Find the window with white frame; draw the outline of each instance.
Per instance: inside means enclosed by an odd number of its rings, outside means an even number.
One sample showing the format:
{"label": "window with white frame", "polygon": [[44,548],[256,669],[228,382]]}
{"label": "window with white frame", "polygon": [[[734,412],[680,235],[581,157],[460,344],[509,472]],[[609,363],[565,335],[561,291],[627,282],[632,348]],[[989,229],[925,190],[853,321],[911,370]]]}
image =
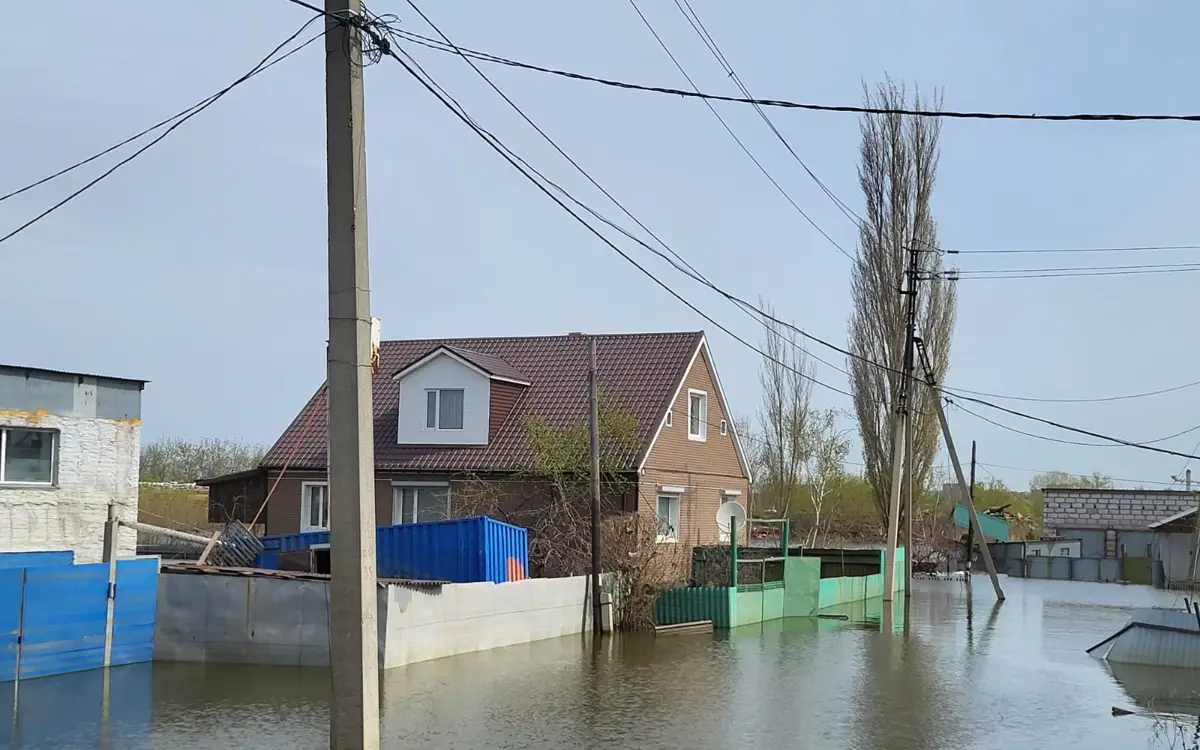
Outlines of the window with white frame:
{"label": "window with white frame", "polygon": [[53,486],[56,480],[56,472],[58,433],[52,430],[22,428],[18,427],[0,427],[0,483],[9,484]]}
{"label": "window with white frame", "polygon": [[721,436],[726,436],[728,433],[728,424],[726,420],[721,420],[719,424],[719,431]]}
{"label": "window with white frame", "polygon": [[664,422],[664,426],[670,428],[673,424],[673,410],[668,410],[665,417]]}
{"label": "window with white frame", "polygon": [[393,486],[392,524],[416,523],[443,520],[449,518],[449,486],[445,484],[412,484]]}
{"label": "window with white frame", "polygon": [[678,533],[680,518],[680,497],[676,495],[658,495],[656,513],[659,525],[657,540],[661,542],[678,542]]}
{"label": "window with white frame", "polygon": [[464,422],[464,389],[430,389],[426,391],[427,399],[425,429],[438,430],[462,430]]}
{"label": "window with white frame", "polygon": [[301,532],[329,530],[329,492],[327,483],[304,482],[301,487]]}
{"label": "window with white frame", "polygon": [[702,441],[706,439],[707,416],[707,393],[699,390],[688,390],[688,439]]}

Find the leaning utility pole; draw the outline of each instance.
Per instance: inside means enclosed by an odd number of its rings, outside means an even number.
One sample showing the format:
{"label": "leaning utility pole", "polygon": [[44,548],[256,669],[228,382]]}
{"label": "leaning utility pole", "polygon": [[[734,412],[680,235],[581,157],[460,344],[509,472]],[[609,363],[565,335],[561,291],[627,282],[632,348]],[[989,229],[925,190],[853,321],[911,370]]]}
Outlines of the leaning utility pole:
{"label": "leaning utility pole", "polygon": [[933,368],[922,340],[917,338],[915,344],[919,350],[927,384],[931,391],[931,401],[934,405],[938,416],[944,439],[954,469],[960,492],[964,496],[970,517],[970,524],[978,536],[984,562],[998,600],[1003,601],[1005,597],[998,580],[997,573],[986,540],[979,522],[977,511],[972,495],[967,489],[967,484],[946,418]]}
{"label": "leaning utility pole", "polygon": [[377,622],[371,329],[369,290],[361,32],[350,20],[361,17],[361,0],[325,0],[328,232],[329,334],[327,349],[329,522],[331,539],[330,622],[330,662],[332,674],[331,746],[332,750],[377,750],[379,746],[379,694]]}
{"label": "leaning utility pole", "polygon": [[[889,509],[887,546],[884,563],[884,603],[893,601],[896,549],[898,544],[903,478],[909,476],[907,505],[911,507],[911,476],[912,472],[910,415],[909,414],[910,388],[913,382],[915,330],[916,326],[916,304],[919,249],[915,247],[908,248],[909,260],[906,274],[906,288],[900,291],[906,296],[906,318],[902,377],[896,400],[896,416],[893,447],[891,489]],[[905,555],[906,593],[911,587],[911,512],[907,512],[908,520]]]}
{"label": "leaning utility pole", "polygon": [[589,340],[589,386],[590,408],[589,424],[592,494],[590,530],[591,554],[591,598],[593,633],[597,637],[601,636],[603,631],[601,592],[600,587],[601,552],[600,547],[600,505],[601,499],[598,386],[598,360],[596,339],[593,335]]}

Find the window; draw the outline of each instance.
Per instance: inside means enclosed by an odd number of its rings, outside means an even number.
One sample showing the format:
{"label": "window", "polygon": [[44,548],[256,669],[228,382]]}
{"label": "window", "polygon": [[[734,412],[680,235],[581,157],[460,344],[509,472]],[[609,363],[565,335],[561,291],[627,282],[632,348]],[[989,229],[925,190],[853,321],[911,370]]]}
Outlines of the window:
{"label": "window", "polygon": [[464,389],[434,389],[426,391],[427,398],[426,411],[426,428],[437,430],[463,430]]}
{"label": "window", "polygon": [[433,484],[429,485],[394,485],[393,495],[392,524],[416,523],[443,520],[449,517],[449,486],[444,484]]}
{"label": "window", "polygon": [[657,515],[659,526],[657,538],[658,542],[678,542],[678,534],[680,510],[680,498],[676,495],[659,495],[657,499]]}
{"label": "window", "polygon": [[665,427],[672,427],[673,421],[673,411],[669,409],[665,417],[664,423]]}
{"label": "window", "polygon": [[329,498],[328,485],[324,483],[306,483],[301,485],[301,532],[329,530]]}
{"label": "window", "polygon": [[719,425],[720,435],[725,437],[728,433],[728,425],[726,420],[721,420]]}
{"label": "window", "polygon": [[55,469],[57,455],[57,431],[44,430],[8,427],[0,429],[0,483],[52,486],[56,480]]}
{"label": "window", "polygon": [[704,391],[689,390],[688,415],[688,437],[692,440],[704,441],[706,437],[707,417],[707,395]]}

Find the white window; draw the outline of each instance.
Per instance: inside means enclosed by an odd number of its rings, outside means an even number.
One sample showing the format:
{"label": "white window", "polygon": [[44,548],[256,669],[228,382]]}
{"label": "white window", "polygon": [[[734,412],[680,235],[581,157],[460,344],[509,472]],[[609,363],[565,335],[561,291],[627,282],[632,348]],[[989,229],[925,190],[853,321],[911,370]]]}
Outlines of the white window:
{"label": "white window", "polygon": [[678,535],[680,511],[680,497],[676,495],[658,495],[657,500],[657,506],[656,513],[659,525],[657,540],[661,542],[678,542]]}
{"label": "white window", "polygon": [[431,389],[426,391],[427,400],[425,425],[427,429],[436,430],[462,430],[464,421],[463,413],[464,407],[464,389]]}
{"label": "white window", "polygon": [[688,396],[688,436],[690,440],[704,441],[706,437],[707,417],[707,392],[689,389]]}
{"label": "white window", "polygon": [[725,437],[728,433],[728,425],[726,420],[721,420],[719,425],[720,435]]}
{"label": "white window", "polygon": [[329,530],[329,492],[327,483],[314,483],[304,482],[301,487],[301,532]]}
{"label": "white window", "polygon": [[393,486],[392,524],[416,523],[443,520],[449,517],[449,486],[444,484],[414,484]]}
{"label": "white window", "polygon": [[57,432],[50,430],[5,427],[0,429],[0,483],[11,484],[52,486],[56,481]]}
{"label": "white window", "polygon": [[669,410],[665,417],[664,423],[665,427],[672,427],[673,421],[673,410]]}

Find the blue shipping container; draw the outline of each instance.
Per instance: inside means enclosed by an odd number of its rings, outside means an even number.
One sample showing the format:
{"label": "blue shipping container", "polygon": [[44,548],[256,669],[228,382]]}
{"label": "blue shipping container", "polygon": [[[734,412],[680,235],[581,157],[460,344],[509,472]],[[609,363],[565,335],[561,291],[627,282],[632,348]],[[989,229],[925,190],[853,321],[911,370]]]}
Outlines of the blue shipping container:
{"label": "blue shipping container", "polygon": [[[379,527],[377,531],[377,573],[379,577],[456,582],[489,582],[499,583],[525,579],[528,569],[528,530],[486,517],[470,518]],[[277,567],[279,552],[298,551],[329,542],[329,532],[306,532],[263,539],[265,550],[256,561],[257,566],[270,569]]]}
{"label": "blue shipping container", "polygon": [[61,565],[72,565],[74,561],[73,551],[67,550],[62,551],[10,552],[0,553],[0,569],[28,568]]}

